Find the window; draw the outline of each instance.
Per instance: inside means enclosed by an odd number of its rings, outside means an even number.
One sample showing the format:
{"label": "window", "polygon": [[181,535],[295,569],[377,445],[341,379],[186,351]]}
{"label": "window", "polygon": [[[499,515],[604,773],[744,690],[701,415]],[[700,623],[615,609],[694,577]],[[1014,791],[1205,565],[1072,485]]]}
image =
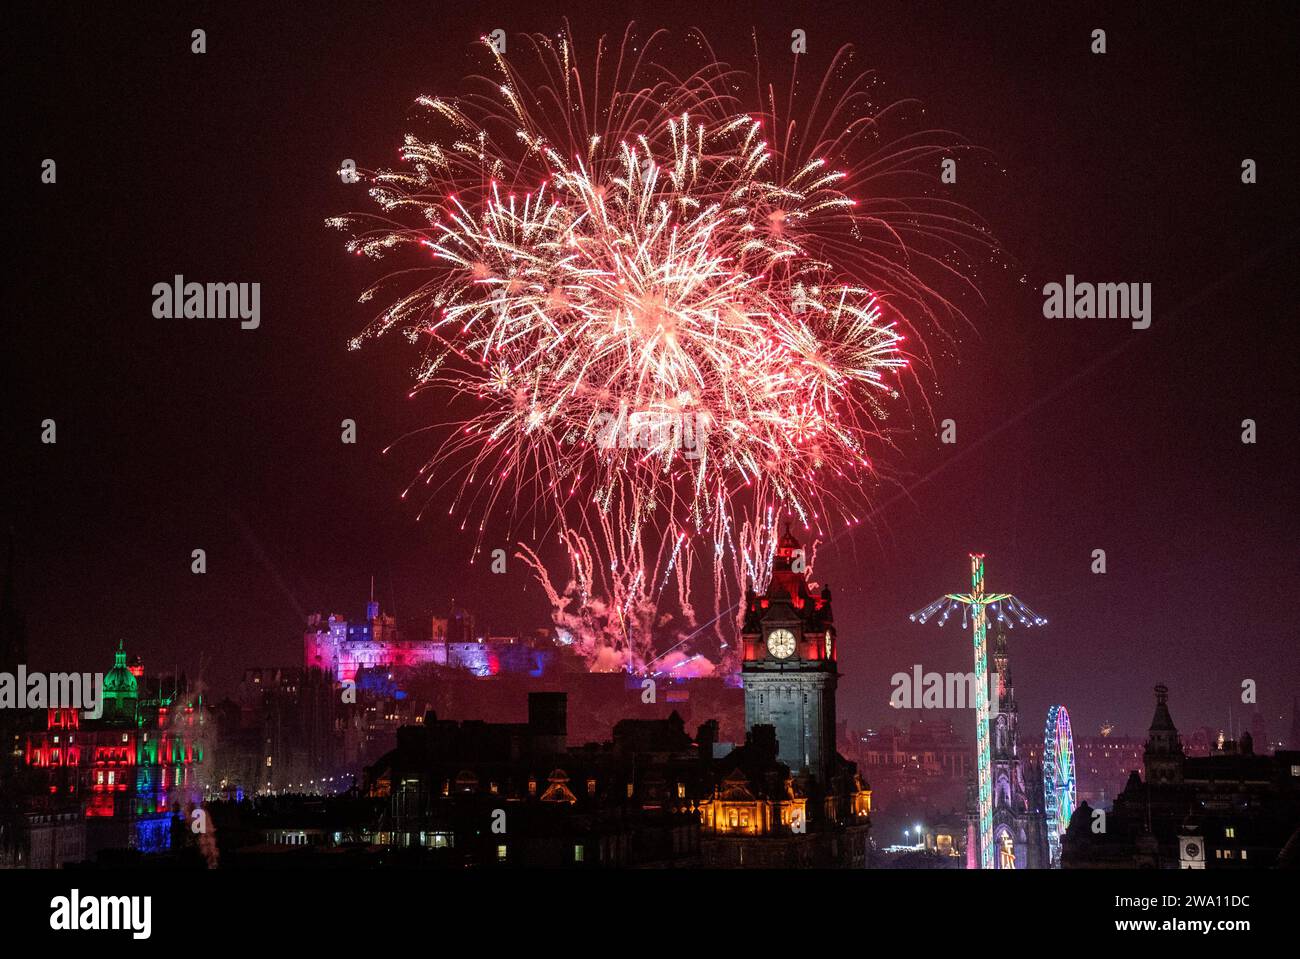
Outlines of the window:
{"label": "window", "polygon": [[1224,833],[1226,838],[1235,838],[1235,827],[1226,827]]}
{"label": "window", "polygon": [[583,845],[579,844],[575,844],[574,849],[574,861],[580,863],[584,861],[585,850]]}
{"label": "window", "polygon": [[506,861],[507,857],[507,845],[503,844],[499,844],[497,847],[497,859],[500,863]]}

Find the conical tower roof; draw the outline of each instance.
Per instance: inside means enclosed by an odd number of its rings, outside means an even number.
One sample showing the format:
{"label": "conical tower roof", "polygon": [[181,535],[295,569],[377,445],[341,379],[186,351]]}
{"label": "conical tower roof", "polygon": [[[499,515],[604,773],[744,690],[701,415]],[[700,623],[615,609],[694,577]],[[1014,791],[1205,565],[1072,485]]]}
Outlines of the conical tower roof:
{"label": "conical tower roof", "polygon": [[1156,706],[1149,732],[1177,732],[1167,705],[1168,688],[1162,684],[1155,687],[1156,699]]}

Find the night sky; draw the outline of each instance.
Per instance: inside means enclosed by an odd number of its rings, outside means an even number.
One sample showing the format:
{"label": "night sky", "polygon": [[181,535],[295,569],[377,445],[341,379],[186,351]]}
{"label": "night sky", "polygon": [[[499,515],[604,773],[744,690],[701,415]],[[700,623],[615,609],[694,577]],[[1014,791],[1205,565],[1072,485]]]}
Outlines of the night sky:
{"label": "night sky", "polygon": [[[981,214],[1015,259],[938,361],[934,419],[955,418],[959,443],[943,447],[928,425],[892,459],[904,487],[887,489],[871,526],[819,553],[817,574],[835,588],[842,674],[839,712],[855,725],[889,720],[889,676],[898,671],[970,669],[967,635],[908,623],[907,613],[967,584],[967,552],[987,553],[989,589],[1012,591],[1052,621],[1046,630],[1012,634],[1017,696],[1031,729],[1054,702],[1068,705],[1078,737],[1113,719],[1126,734],[1146,731],[1156,682],[1169,684],[1171,713],[1182,729],[1241,718],[1240,681],[1255,678],[1271,734],[1285,733],[1299,679],[1295,476],[1296,32],[1279,7],[1183,4],[1065,14],[1036,6],[897,3],[676,5],[632,2],[594,5],[348,5],[314,10],[234,2],[155,12],[34,6],[5,32],[6,60],[23,64],[10,82],[6,192],[10,196],[2,518],[15,531],[17,601],[26,614],[31,668],[106,669],[119,638],[154,671],[178,667],[226,692],[248,666],[301,664],[302,616],[315,609],[359,615],[374,574],[378,599],[402,621],[423,620],[456,598],[496,632],[545,625],[549,608],[518,563],[504,580],[467,563],[474,539],[434,510],[421,524],[398,496],[430,450],[414,442],[383,458],[381,448],[440,414],[436,399],[405,399],[417,353],[398,336],[346,349],[376,310],[355,300],[379,268],[345,253],[324,218],[369,207],[361,191],[335,174],[344,157],[368,168],[392,163],[418,94],[457,94],[478,36],[491,30],[556,32],[568,14],[581,44],[627,25],[705,30],[720,56],[746,66],[756,30],[768,65],[788,54],[791,29],[806,29],[813,69],[850,41],[893,97],[923,100],[927,125],[953,130],[992,152],[993,163],[962,165],[951,195]],[[243,332],[235,320],[155,320],[151,287],[180,273],[190,280],[261,282],[261,329]],[[1042,287],[1069,274],[1094,282],[1151,282],[1154,322],[1143,332],[1123,320],[1044,320]],[[340,444],[339,421],[358,421],[359,444]],[[57,159],[57,185],[39,183],[43,158]],[[41,445],[40,422],[57,420],[58,445]],[[207,550],[208,574],[190,573],[191,549]],[[1258,184],[1241,184],[1242,159],[1258,161]],[[1259,443],[1242,445],[1242,419],[1257,420]],[[193,28],[207,30],[207,54],[190,54]],[[1107,54],[1088,51],[1095,27],[1107,30]],[[1089,571],[1095,548],[1106,549],[1108,573]]]}

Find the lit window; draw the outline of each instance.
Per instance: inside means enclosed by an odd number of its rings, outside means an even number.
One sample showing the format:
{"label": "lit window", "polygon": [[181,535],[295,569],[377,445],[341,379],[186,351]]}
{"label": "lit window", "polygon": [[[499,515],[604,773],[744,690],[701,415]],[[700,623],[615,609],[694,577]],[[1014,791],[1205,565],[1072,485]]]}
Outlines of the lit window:
{"label": "lit window", "polygon": [[504,843],[497,846],[497,857],[498,861],[505,861],[507,858],[507,847]]}
{"label": "lit window", "polygon": [[1225,827],[1225,838],[1235,838],[1235,827]]}
{"label": "lit window", "polygon": [[574,847],[574,862],[583,862],[585,853],[584,846],[580,844],[576,844]]}

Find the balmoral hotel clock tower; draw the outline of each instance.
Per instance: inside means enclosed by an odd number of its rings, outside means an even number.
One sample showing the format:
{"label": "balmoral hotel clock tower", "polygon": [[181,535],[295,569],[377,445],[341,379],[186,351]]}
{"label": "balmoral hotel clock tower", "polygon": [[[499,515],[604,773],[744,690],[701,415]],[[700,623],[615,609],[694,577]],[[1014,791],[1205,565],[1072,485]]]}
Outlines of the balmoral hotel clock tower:
{"label": "balmoral hotel clock tower", "polygon": [[778,542],[771,581],[765,596],[756,596],[750,587],[746,594],[746,613],[742,628],[743,652],[742,677],[744,689],[746,730],[763,723],[775,727],[778,744],[778,759],[789,767],[793,775],[802,779],[814,777],[823,789],[829,787],[836,772],[836,639],[829,588],[823,588],[817,596],[809,594],[803,551],[788,527]]}

